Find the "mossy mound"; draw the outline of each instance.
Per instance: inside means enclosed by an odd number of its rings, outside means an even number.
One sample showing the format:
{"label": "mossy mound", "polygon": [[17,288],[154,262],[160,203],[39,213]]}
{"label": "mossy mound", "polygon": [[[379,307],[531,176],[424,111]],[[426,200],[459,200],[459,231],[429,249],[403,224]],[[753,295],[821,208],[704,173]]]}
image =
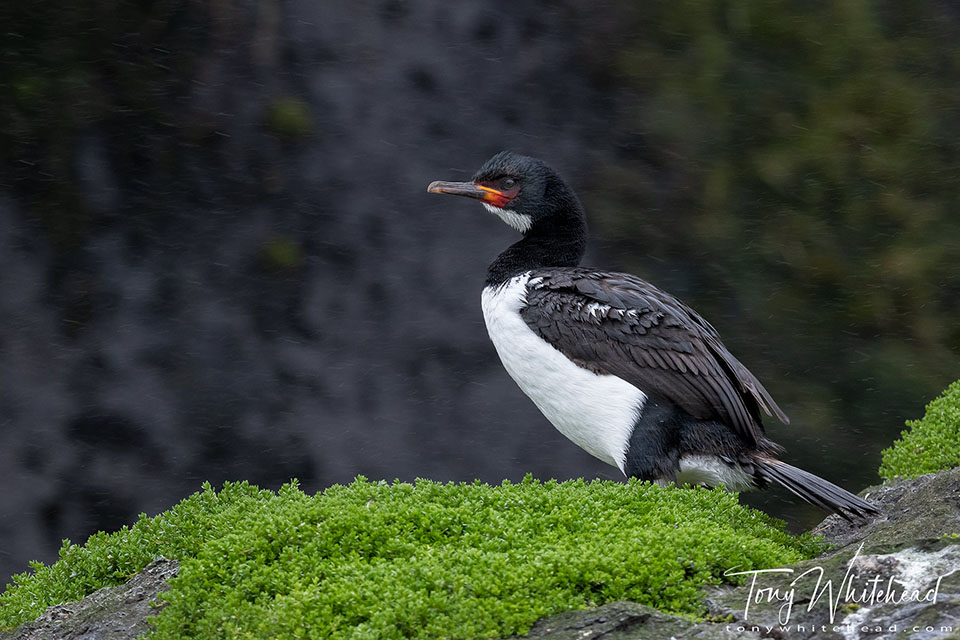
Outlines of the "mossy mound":
{"label": "mossy mound", "polygon": [[898,477],[916,477],[924,474],[960,466],[960,379],[950,386],[936,399],[927,406],[924,417],[920,420],[906,422],[909,429],[901,432],[901,438],[895,442],[893,446],[883,451],[882,463],[879,472],[880,476],[889,480]]}
{"label": "mossy mound", "polygon": [[21,574],[0,598],[0,628],[36,617],[49,605],[82,597],[102,586],[121,583],[158,556],[181,559],[180,574],[163,598],[168,604],[158,615],[153,638],[195,637],[478,638],[524,633],[539,616],[625,599],[693,617],[703,612],[701,587],[725,582],[724,570],[781,566],[817,554],[824,545],[809,536],[792,537],[778,521],[738,503],[736,496],[715,490],[665,488],[638,482],[537,482],[529,478],[518,484],[441,484],[419,479],[415,484],[375,482],[360,478],[348,486],[334,486],[315,496],[304,495],[293,482],[275,493],[243,483],[228,483],[217,493],[208,485],[167,512],[111,534],[97,533],[83,547],[65,542],[58,562],[50,566],[34,564],[34,574]]}

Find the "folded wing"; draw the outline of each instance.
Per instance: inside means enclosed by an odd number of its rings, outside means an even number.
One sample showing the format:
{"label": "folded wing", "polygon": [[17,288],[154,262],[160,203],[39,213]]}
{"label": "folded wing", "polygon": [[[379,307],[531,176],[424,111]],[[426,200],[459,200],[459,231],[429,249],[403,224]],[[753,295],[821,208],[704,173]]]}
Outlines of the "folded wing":
{"label": "folded wing", "polygon": [[628,274],[598,272],[569,268],[560,270],[542,269],[531,273],[525,307],[521,309],[522,318],[538,335],[579,365],[598,373],[616,375],[637,387],[649,396],[675,404],[697,419],[713,419],[728,425],[749,444],[756,445],[763,436],[760,409],[786,423],[788,419],[759,381],[723,345],[716,330],[694,311],[675,298],[644,281]]}

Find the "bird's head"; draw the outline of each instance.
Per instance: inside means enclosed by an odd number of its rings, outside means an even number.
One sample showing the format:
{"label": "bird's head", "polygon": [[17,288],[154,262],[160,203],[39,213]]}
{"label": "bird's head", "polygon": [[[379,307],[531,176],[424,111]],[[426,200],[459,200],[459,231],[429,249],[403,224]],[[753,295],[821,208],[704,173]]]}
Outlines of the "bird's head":
{"label": "bird's head", "polygon": [[578,219],[582,219],[582,210],[575,195],[554,170],[540,160],[506,151],[502,151],[490,158],[475,174],[470,182],[451,182],[435,181],[428,186],[427,192],[466,196],[480,200],[486,209],[495,214],[512,227],[525,234],[542,220],[572,215]]}

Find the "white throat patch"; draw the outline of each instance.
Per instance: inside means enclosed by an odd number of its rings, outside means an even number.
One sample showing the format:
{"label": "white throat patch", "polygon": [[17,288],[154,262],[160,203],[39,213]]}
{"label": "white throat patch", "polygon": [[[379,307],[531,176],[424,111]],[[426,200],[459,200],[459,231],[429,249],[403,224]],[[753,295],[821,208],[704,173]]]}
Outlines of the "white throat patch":
{"label": "white throat patch", "polygon": [[496,215],[513,228],[523,233],[529,230],[532,225],[532,218],[528,215],[520,214],[512,210],[496,207],[487,203],[482,203],[485,208],[490,212]]}

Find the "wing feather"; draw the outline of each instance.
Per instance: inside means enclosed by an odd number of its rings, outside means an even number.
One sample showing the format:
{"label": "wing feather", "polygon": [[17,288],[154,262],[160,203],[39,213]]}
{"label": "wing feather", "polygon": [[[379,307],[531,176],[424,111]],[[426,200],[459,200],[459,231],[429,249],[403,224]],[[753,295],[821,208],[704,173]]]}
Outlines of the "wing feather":
{"label": "wing feather", "polygon": [[760,409],[788,423],[787,417],[752,373],[727,350],[713,326],[677,299],[636,277],[619,273],[599,273],[583,269],[542,269],[532,273],[525,307],[521,311],[522,318],[541,337],[573,360],[592,370],[619,376],[644,391],[676,404],[696,418],[717,420],[728,425],[749,442],[755,444],[764,437]]}

